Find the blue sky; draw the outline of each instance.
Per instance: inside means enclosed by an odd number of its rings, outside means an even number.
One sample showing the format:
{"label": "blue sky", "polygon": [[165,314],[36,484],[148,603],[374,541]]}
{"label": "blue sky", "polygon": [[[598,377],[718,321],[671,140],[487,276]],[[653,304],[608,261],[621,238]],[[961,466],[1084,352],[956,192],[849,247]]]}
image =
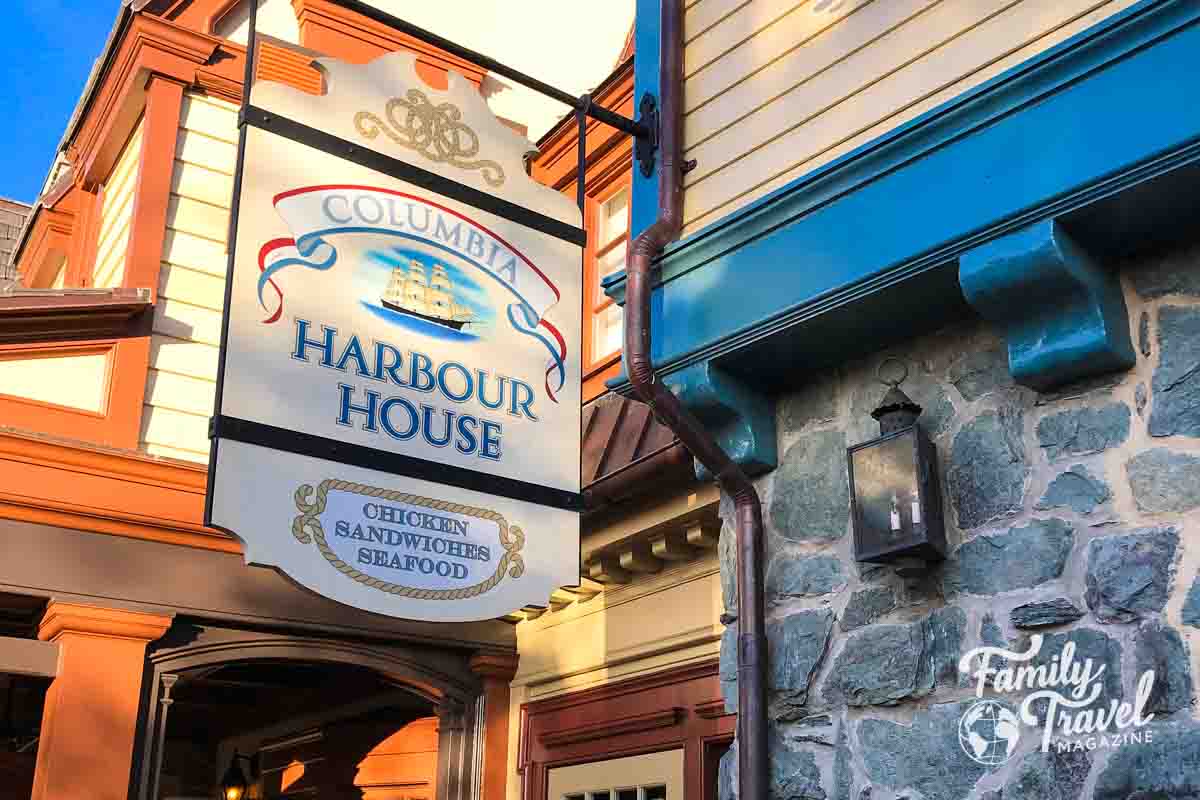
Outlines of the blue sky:
{"label": "blue sky", "polygon": [[5,57],[0,63],[0,108],[4,108],[5,124],[0,129],[0,196],[31,203],[36,197],[94,60],[99,57],[120,5],[120,0],[5,0],[10,5],[10,29],[6,32]]}

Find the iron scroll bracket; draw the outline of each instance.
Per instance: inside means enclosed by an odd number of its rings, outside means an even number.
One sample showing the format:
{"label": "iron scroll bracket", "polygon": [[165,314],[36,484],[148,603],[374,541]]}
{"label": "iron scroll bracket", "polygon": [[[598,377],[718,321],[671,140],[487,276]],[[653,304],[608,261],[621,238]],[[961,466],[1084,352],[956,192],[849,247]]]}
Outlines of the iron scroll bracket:
{"label": "iron scroll bracket", "polygon": [[639,104],[639,116],[637,122],[645,133],[635,137],[634,148],[634,154],[637,161],[642,175],[647,178],[653,175],[659,142],[659,117],[656,98],[649,92],[644,92]]}

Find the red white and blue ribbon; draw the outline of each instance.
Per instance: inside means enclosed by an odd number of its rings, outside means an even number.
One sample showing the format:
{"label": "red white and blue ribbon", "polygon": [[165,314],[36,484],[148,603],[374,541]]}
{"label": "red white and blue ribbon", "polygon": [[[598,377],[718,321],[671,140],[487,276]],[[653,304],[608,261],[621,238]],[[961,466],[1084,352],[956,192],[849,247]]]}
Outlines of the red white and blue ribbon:
{"label": "red white and blue ribbon", "polygon": [[530,259],[490,229],[456,211],[423,198],[393,190],[357,185],[321,185],[298,188],[276,195],[272,202],[294,236],[267,241],[259,250],[257,291],[259,303],[266,314],[263,324],[273,324],[281,318],[285,294],[275,278],[280,271],[293,265],[323,271],[333,268],[338,260],[338,251],[325,237],[344,234],[381,235],[406,239],[449,252],[496,280],[517,299],[506,308],[507,319],[514,329],[541,342],[551,355],[545,371],[545,389],[553,402],[566,381],[567,344],[561,333],[544,315],[562,297],[559,289]]}

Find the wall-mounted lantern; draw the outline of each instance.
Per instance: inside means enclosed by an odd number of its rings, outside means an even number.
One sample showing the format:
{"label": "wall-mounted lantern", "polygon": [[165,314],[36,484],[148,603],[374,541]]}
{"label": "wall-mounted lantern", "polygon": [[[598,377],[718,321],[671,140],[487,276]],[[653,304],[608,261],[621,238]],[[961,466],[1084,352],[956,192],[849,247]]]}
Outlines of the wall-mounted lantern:
{"label": "wall-mounted lantern", "polygon": [[[879,380],[890,388],[871,416],[880,424],[880,437],[848,448],[847,453],[851,495],[855,558],[859,561],[880,563],[940,560],[946,556],[946,547],[935,446],[917,422],[922,409],[898,387],[907,377],[907,367],[896,358],[887,358],[879,367]],[[889,363],[899,365],[890,379],[884,373]]]}
{"label": "wall-mounted lantern", "polygon": [[219,796],[220,800],[243,800],[247,797],[248,781],[240,765],[241,760],[248,762],[252,776],[257,772],[255,758],[242,755],[235,750],[229,765],[222,779]]}

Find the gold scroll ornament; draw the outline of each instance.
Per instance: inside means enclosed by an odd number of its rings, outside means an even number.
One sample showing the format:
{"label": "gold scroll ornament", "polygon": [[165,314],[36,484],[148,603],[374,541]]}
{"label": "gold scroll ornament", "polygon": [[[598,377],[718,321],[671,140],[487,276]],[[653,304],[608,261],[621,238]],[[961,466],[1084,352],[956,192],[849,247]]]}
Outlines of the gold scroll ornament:
{"label": "gold scroll ornament", "polygon": [[[518,527],[509,525],[502,515],[491,510],[424,497],[419,495],[377,488],[357,483],[327,478],[317,486],[311,504],[308,500],[315,490],[308,484],[300,485],[293,496],[300,513],[292,523],[292,533],[301,544],[315,542],[317,549],[335,569],[357,582],[395,596],[423,600],[455,600],[472,598],[490,591],[507,575],[516,580],[526,570],[520,553],[525,541],[524,532]],[[422,507],[432,510],[461,514],[497,523],[499,527],[499,541],[505,551],[493,575],[486,580],[473,586],[454,589],[419,589],[388,582],[363,573],[337,556],[328,544],[319,517],[325,511],[328,492],[335,490]]]}
{"label": "gold scroll ornament", "polygon": [[490,186],[499,187],[505,182],[505,173],[497,161],[482,159],[470,160],[479,153],[480,141],[473,129],[461,121],[462,111],[452,103],[444,102],[435,106],[424,93],[417,89],[409,89],[405,96],[390,99],[385,106],[386,122],[377,115],[367,111],[359,111],[354,118],[355,126],[364,138],[373,140],[382,132],[399,145],[416,151],[435,163],[446,163],[465,170],[480,170],[484,179]]}

